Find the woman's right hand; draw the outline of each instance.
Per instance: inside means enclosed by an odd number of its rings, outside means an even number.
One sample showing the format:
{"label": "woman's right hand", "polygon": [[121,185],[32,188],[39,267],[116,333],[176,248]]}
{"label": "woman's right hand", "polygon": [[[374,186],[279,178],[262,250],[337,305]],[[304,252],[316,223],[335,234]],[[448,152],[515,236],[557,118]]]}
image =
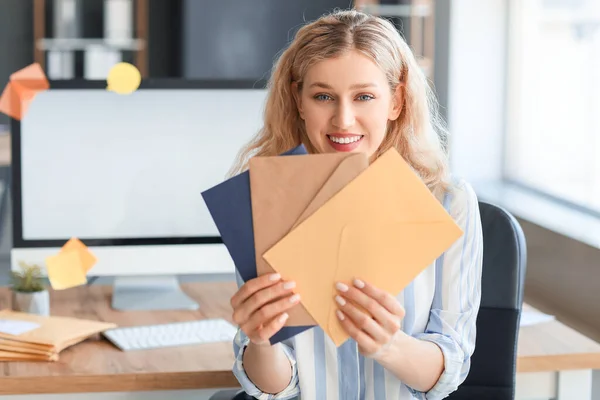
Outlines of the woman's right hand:
{"label": "woman's right hand", "polygon": [[266,274],[245,282],[234,295],[231,299],[231,305],[233,309],[233,320],[248,337],[253,344],[264,346],[270,346],[269,339],[283,327],[289,316],[286,311],[296,305],[300,301],[300,296],[291,292],[296,283],[282,281],[279,274]]}

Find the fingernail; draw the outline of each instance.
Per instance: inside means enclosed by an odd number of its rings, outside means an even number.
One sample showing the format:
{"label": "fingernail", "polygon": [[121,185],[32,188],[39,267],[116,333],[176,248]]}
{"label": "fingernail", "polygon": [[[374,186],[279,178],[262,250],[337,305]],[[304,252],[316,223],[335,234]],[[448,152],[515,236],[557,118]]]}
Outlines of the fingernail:
{"label": "fingernail", "polygon": [[294,294],[294,295],[290,297],[289,301],[292,303],[295,303],[299,301],[300,297],[300,295],[298,294]]}
{"label": "fingernail", "polygon": [[278,320],[279,320],[280,323],[284,323],[288,318],[290,316],[286,313],[285,313],[281,315]]}
{"label": "fingernail", "polygon": [[276,281],[280,279],[281,277],[279,273],[276,273],[272,274],[269,278],[270,281]]}
{"label": "fingernail", "polygon": [[294,288],[296,285],[297,284],[293,281],[289,281],[289,282],[284,283],[283,288],[287,290]]}
{"label": "fingernail", "polygon": [[337,310],[336,313],[338,318],[343,321],[345,318],[343,314],[340,310]]}
{"label": "fingernail", "polygon": [[336,288],[341,291],[344,292],[348,291],[349,289],[347,285],[340,282],[339,282],[337,283],[336,284]]}
{"label": "fingernail", "polygon": [[356,287],[361,289],[365,287],[365,283],[362,281],[358,279],[354,279],[354,281],[353,282]]}
{"label": "fingernail", "polygon": [[341,296],[337,295],[335,298],[336,302],[341,306],[343,306],[347,303],[346,302]]}

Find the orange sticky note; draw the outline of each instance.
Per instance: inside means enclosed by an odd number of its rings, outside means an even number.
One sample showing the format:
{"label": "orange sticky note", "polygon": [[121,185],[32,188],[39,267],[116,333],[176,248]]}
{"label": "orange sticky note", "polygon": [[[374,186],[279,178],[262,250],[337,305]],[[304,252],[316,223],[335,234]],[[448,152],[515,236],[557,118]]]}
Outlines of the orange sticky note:
{"label": "orange sticky note", "polygon": [[92,254],[86,246],[77,238],[70,238],[61,249],[61,251],[56,255],[46,258],[46,266],[49,280],[54,290],[59,290],[67,289],[87,283],[87,274],[97,261],[96,257]]}
{"label": "orange sticky note", "polygon": [[0,98],[0,112],[20,121],[23,118],[31,102],[38,93],[49,89],[49,83],[43,70],[39,63],[34,63],[10,75],[9,80]]}
{"label": "orange sticky note", "polygon": [[300,294],[302,304],[316,322],[338,347],[350,338],[341,325],[335,313],[338,307],[334,300],[336,293],[335,282],[343,282],[350,285],[354,278],[358,277],[391,294],[397,296],[404,288],[457,240],[462,236],[463,232],[422,181],[396,151],[392,149],[388,151],[276,244],[263,254],[264,258],[286,280],[294,280],[297,285],[294,292]]}
{"label": "orange sticky note", "polygon": [[95,264],[97,261],[96,257],[92,254],[82,241],[76,238],[72,238],[64,244],[61,250],[61,253],[75,252],[79,255],[80,261],[81,269],[87,274]]}

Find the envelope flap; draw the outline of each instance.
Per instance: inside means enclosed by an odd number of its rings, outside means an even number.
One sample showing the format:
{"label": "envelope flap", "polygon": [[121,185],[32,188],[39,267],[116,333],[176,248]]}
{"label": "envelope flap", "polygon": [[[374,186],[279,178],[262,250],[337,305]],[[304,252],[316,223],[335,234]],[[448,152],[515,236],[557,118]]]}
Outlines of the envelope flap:
{"label": "envelope flap", "polygon": [[341,162],[309,204],[293,226],[295,227],[305,220],[358,176],[368,167],[368,159],[365,153],[354,153],[345,158]]}

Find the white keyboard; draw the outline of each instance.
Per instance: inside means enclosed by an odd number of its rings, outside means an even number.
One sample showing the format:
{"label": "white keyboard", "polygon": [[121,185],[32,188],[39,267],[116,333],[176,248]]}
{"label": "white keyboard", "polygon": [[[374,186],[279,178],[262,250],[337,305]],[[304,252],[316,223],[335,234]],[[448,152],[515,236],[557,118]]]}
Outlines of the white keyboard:
{"label": "white keyboard", "polygon": [[120,349],[125,351],[191,345],[218,342],[231,342],[237,332],[237,328],[224,319],[207,319],[203,320],[143,326],[127,327],[121,327],[108,330],[103,332],[104,336]]}

